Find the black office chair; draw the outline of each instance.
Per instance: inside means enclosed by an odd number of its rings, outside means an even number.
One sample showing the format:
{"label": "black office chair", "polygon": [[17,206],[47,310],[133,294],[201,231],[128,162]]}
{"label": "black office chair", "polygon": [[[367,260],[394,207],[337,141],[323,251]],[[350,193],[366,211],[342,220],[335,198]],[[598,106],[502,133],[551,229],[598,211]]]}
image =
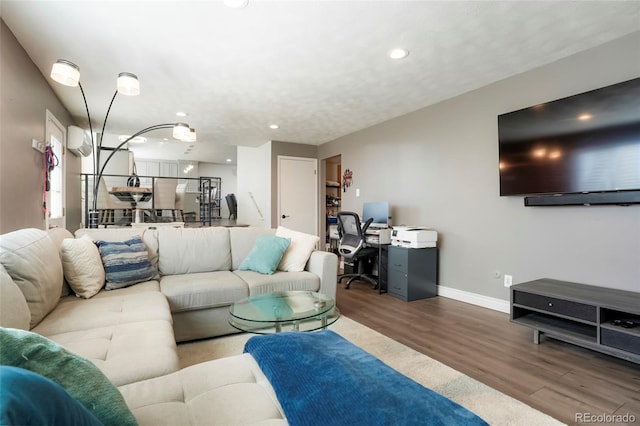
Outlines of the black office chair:
{"label": "black office chair", "polygon": [[338,280],[339,284],[343,278],[349,278],[344,288],[348,289],[353,281],[358,280],[362,280],[371,284],[374,289],[378,287],[378,276],[364,272],[364,260],[375,258],[378,254],[378,248],[367,246],[365,237],[366,231],[373,219],[369,218],[362,226],[357,213],[342,211],[337,213],[339,235],[338,254],[343,257],[345,266],[351,266],[352,272],[339,275]]}
{"label": "black office chair", "polygon": [[230,215],[229,216],[230,221],[231,219],[236,220],[237,218],[237,201],[235,195],[236,194],[230,193],[225,197],[229,211]]}

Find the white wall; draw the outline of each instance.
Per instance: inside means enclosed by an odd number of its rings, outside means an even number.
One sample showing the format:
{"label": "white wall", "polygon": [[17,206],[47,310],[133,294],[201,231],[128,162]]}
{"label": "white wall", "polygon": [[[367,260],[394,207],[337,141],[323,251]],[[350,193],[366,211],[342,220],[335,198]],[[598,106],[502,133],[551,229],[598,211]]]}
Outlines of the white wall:
{"label": "white wall", "polygon": [[[513,275],[515,283],[546,277],[636,291],[640,291],[640,206],[548,207],[523,207],[523,197],[499,197],[497,115],[503,113],[575,94],[640,76],[640,32],[590,50],[339,139],[320,147],[319,158],[323,159],[342,154],[342,171],[353,170],[353,185],[343,195],[343,210],[361,211],[362,202],[388,200],[392,207],[393,223],[434,227],[440,234],[439,283],[447,287],[505,300],[510,296],[501,279],[494,279],[494,270]],[[356,188],[360,188],[361,197],[355,198]]]}
{"label": "white wall", "polygon": [[[271,228],[271,178],[272,174],[271,159],[271,141],[259,147],[238,147],[237,160],[238,165],[237,172],[238,176],[237,183],[238,223],[267,228]],[[256,204],[252,200],[250,194],[252,194]]]}

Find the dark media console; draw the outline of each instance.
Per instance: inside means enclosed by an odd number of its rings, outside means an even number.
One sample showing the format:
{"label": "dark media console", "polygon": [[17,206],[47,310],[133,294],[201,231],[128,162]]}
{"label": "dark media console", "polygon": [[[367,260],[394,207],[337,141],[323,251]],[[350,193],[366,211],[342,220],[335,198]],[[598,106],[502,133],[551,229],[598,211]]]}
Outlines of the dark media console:
{"label": "dark media console", "polygon": [[577,345],[640,364],[640,293],[548,279],[541,279],[511,286],[511,321],[532,328],[534,332],[534,343],[540,343],[540,335],[544,334],[552,338]]}

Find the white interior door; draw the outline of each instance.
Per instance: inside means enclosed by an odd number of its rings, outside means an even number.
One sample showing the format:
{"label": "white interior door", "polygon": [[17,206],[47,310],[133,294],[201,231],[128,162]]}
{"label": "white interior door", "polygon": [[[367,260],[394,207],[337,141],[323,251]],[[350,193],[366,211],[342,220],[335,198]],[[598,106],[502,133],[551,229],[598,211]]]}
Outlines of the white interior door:
{"label": "white interior door", "polygon": [[46,135],[46,143],[52,150],[54,156],[50,159],[52,168],[49,172],[49,189],[46,193],[45,229],[56,227],[66,227],[65,212],[65,151],[66,129],[48,109],[46,115],[45,131]]}
{"label": "white interior door", "polygon": [[278,225],[294,230],[318,236],[317,226],[318,222],[317,167],[317,160],[312,158],[278,156],[278,207],[277,211]]}

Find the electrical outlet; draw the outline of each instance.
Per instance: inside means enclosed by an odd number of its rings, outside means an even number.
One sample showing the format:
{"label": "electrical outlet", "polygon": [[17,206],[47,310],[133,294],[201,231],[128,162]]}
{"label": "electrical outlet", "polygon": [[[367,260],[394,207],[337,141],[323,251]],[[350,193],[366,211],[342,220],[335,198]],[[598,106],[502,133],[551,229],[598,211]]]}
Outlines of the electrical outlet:
{"label": "electrical outlet", "polygon": [[506,287],[510,287],[512,284],[512,280],[514,278],[510,275],[504,275],[504,286]]}

